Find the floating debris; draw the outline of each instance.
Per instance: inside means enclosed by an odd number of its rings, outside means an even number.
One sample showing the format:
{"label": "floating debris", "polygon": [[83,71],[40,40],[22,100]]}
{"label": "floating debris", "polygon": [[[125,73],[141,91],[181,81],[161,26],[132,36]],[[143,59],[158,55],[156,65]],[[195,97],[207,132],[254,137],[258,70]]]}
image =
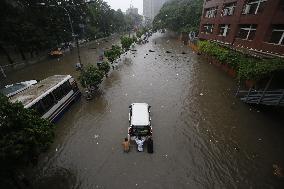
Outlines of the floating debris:
{"label": "floating debris", "polygon": [[131,51],[138,51],[136,49],[132,49]]}
{"label": "floating debris", "polygon": [[184,52],[184,51],[180,54],[186,54],[188,54]]}
{"label": "floating debris", "polygon": [[150,49],[149,52],[155,52],[155,51]]}
{"label": "floating debris", "polygon": [[99,138],[99,135],[94,135],[95,140],[96,139]]}
{"label": "floating debris", "polygon": [[167,53],[171,53],[173,52],[167,51],[165,52]]}
{"label": "floating debris", "polygon": [[203,96],[205,94],[201,93],[200,92],[200,96]]}

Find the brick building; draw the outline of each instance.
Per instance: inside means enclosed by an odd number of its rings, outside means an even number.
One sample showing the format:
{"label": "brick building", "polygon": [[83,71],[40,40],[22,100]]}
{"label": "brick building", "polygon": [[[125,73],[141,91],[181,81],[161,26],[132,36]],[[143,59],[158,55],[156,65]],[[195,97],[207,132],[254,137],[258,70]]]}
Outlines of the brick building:
{"label": "brick building", "polygon": [[232,46],[235,48],[244,48],[256,52],[272,55],[284,56],[284,0],[204,0],[203,12],[201,20],[199,36],[199,39],[212,40]]}

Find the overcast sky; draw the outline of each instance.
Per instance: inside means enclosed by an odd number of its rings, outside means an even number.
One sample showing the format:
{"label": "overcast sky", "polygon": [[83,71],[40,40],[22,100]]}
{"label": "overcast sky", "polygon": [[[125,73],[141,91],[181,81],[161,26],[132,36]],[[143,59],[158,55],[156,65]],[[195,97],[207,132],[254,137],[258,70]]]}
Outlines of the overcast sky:
{"label": "overcast sky", "polygon": [[139,12],[139,14],[142,14],[143,12],[143,0],[131,0],[133,1],[129,0],[103,0],[106,2],[112,7],[110,8],[116,9],[114,10],[120,9],[124,12],[130,7],[131,1],[132,3],[132,5],[136,8],[138,8]]}

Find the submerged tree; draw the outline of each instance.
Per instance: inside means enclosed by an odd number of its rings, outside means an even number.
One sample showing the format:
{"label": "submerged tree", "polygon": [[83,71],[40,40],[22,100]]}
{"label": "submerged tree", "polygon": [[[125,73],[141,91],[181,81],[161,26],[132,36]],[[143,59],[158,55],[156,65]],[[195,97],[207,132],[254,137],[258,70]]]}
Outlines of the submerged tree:
{"label": "submerged tree", "polygon": [[122,51],[121,47],[120,47],[116,45],[112,45],[112,48],[109,50],[105,51],[105,53],[104,53],[108,60],[112,63],[118,58],[119,58],[122,53]]}
{"label": "submerged tree", "polygon": [[105,61],[103,62],[100,64],[99,63],[99,68],[98,66],[99,70],[100,70],[104,72],[106,77],[108,77],[108,73],[110,70],[110,66],[108,62]]}
{"label": "submerged tree", "polygon": [[129,49],[131,46],[135,41],[134,40],[136,39],[124,36],[122,38],[121,36],[121,41],[122,47],[124,50],[125,51],[129,50]]}
{"label": "submerged tree", "polygon": [[91,90],[92,89],[97,89],[99,85],[102,81],[104,76],[104,72],[95,67],[96,66],[90,65],[92,66],[89,66],[83,70],[82,70],[81,74],[79,78],[80,82],[82,85],[82,86]]}

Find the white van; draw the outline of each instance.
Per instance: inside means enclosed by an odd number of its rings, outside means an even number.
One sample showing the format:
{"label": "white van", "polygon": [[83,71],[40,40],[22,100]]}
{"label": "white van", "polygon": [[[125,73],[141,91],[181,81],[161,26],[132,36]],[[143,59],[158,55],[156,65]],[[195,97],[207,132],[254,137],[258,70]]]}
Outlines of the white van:
{"label": "white van", "polygon": [[134,103],[129,106],[129,118],[128,137],[132,140],[139,136],[144,137],[151,137],[152,135],[152,130],[151,119],[150,110],[151,106],[150,106],[146,103]]}

